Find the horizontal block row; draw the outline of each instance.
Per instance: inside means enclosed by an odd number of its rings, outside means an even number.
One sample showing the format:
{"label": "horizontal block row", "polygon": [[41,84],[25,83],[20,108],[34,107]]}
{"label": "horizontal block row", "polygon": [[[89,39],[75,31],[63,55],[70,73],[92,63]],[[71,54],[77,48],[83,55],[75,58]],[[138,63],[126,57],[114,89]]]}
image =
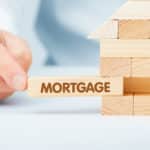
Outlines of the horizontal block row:
{"label": "horizontal block row", "polygon": [[101,57],[100,60],[100,75],[104,77],[113,77],[117,76],[132,77],[149,77],[150,75],[150,58],[129,58],[107,57]]}
{"label": "horizontal block row", "polygon": [[133,57],[142,57],[147,58],[145,57],[150,57],[150,41],[149,39],[145,40],[128,40],[112,39],[101,39],[100,44],[100,57],[126,57],[124,58]]}
{"label": "horizontal block row", "polygon": [[30,96],[37,97],[43,97],[48,96],[46,97],[55,96],[97,96],[116,95],[121,96],[129,94],[139,94],[141,95],[146,94],[150,94],[150,77],[124,77],[126,78],[120,77],[96,77],[98,76],[93,77],[89,77],[85,76],[86,77],[33,77],[29,79],[28,84],[28,92]]}
{"label": "horizontal block row", "polygon": [[90,35],[89,38],[106,39],[149,39],[150,37],[150,21],[148,18],[147,20],[139,19],[134,20],[132,19],[123,19],[121,20],[110,20],[106,22],[95,32]]}
{"label": "horizontal block row", "polygon": [[123,95],[124,88],[123,85],[123,78],[121,77],[113,77],[103,78],[95,76],[91,77],[84,76],[82,77],[33,77],[28,80],[28,94],[33,97],[42,97],[59,96],[57,97],[64,96],[91,96],[110,95]]}
{"label": "horizontal block row", "polygon": [[129,96],[108,96],[102,97],[102,114],[105,115],[150,115],[150,95],[145,95],[141,96],[137,95],[133,96],[131,95]]}

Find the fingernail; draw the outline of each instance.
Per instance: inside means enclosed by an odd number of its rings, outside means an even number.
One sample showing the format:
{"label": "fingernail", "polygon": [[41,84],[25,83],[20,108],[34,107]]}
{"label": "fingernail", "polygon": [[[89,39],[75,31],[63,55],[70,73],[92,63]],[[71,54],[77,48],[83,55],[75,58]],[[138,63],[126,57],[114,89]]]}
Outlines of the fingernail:
{"label": "fingernail", "polygon": [[26,79],[24,75],[16,75],[13,79],[13,86],[15,90],[24,90],[26,85]]}

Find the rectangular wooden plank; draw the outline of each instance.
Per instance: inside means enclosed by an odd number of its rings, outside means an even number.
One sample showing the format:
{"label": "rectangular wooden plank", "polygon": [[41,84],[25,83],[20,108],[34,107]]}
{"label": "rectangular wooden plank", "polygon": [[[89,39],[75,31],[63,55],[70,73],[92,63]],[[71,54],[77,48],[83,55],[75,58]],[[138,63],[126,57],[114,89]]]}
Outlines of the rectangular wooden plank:
{"label": "rectangular wooden plank", "polygon": [[150,75],[150,58],[132,58],[132,76],[135,77],[149,77]]}
{"label": "rectangular wooden plank", "polygon": [[150,17],[150,1],[148,0],[130,0],[128,1],[116,11],[116,13],[112,15],[111,19],[115,19],[119,20],[126,19],[149,19]]}
{"label": "rectangular wooden plank", "polygon": [[149,39],[139,40],[129,40],[113,39],[101,39],[100,44],[100,56],[103,57],[128,57],[126,58],[133,57],[150,57],[150,41]]}
{"label": "rectangular wooden plank", "polygon": [[48,96],[46,97],[53,96],[91,96],[110,95],[123,95],[123,78],[121,77],[117,77],[111,78],[113,77],[108,78],[92,77],[33,77],[29,79],[28,84],[28,92],[30,96],[37,97],[43,97]]}
{"label": "rectangular wooden plank", "polygon": [[133,96],[131,95],[127,95],[129,96],[103,96],[102,99],[102,114],[105,115],[133,115]]}
{"label": "rectangular wooden plank", "polygon": [[107,21],[100,27],[99,28],[96,32],[91,33],[88,37],[90,39],[99,39],[103,38],[101,39],[106,38],[114,39],[118,38],[118,21],[116,20],[111,20]]}
{"label": "rectangular wooden plank", "polygon": [[150,39],[150,20],[119,20],[118,31],[119,29],[118,33],[119,39]]}
{"label": "rectangular wooden plank", "polygon": [[133,77],[129,78],[124,78],[124,94],[142,94],[142,95],[146,94],[150,94],[150,77]]}
{"label": "rectangular wooden plank", "polygon": [[100,60],[100,75],[103,77],[114,77],[118,76],[129,77],[131,76],[131,58],[123,58],[115,57],[117,58],[113,57],[101,57]]}
{"label": "rectangular wooden plank", "polygon": [[150,115],[150,95],[145,95],[141,96],[135,95],[134,98],[134,115]]}

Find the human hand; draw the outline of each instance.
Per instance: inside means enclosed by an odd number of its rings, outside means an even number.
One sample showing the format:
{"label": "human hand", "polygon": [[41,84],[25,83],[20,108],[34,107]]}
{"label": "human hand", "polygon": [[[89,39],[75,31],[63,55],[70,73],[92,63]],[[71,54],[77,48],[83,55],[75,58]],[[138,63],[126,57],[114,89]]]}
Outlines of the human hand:
{"label": "human hand", "polygon": [[28,44],[22,39],[8,32],[4,31],[0,31],[0,100],[4,99],[9,96],[13,94],[16,91],[25,90],[27,87],[27,73],[32,61],[32,57],[30,49],[28,46]]}

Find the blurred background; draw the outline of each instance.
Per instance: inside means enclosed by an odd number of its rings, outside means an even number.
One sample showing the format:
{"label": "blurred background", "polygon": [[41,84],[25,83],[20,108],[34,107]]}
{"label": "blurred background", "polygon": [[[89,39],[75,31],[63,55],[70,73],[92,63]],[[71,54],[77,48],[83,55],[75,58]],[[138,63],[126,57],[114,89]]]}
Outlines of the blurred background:
{"label": "blurred background", "polygon": [[[150,119],[146,117],[106,117],[100,116],[100,107],[101,109],[100,97],[89,97],[49,98],[33,98],[28,96],[24,91],[20,93],[17,93],[5,101],[0,102],[0,117],[1,121],[0,126],[0,148],[3,150],[24,150],[28,149],[45,150],[98,150],[149,150],[150,144],[149,140],[150,130]],[[68,75],[94,75],[99,74],[99,70],[97,67],[99,64],[99,42],[87,39],[88,34],[96,30],[102,25],[104,21],[112,15],[126,0],[0,0],[0,28],[16,34],[27,40],[32,50],[33,56],[33,63],[31,69],[32,75],[45,75],[49,76]]]}
{"label": "blurred background", "polygon": [[32,68],[36,68],[42,65],[73,66],[98,66],[99,60],[99,43],[95,41],[87,39],[88,34],[96,30],[106,19],[112,15],[116,9],[127,0],[62,0],[4,0],[0,0],[0,19],[1,17],[0,28],[5,29],[11,32],[15,33],[24,38],[28,41],[32,49],[33,55],[33,63]]}

